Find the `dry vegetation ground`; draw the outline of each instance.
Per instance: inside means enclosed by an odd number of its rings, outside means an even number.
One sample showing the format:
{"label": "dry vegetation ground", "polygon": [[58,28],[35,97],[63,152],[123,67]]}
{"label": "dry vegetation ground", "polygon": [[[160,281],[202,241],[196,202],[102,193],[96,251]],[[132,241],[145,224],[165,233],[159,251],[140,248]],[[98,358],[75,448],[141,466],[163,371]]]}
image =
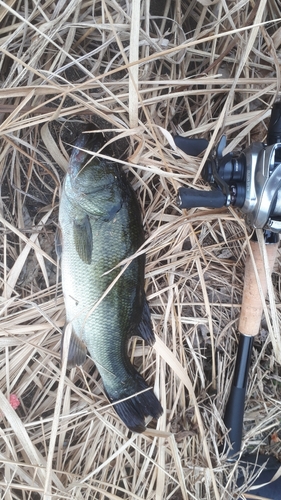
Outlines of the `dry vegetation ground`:
{"label": "dry vegetation ground", "polygon": [[[270,108],[280,89],[281,25],[281,0],[247,1],[143,0],[138,11],[138,1],[120,0],[0,0],[1,68],[0,112],[1,224],[0,425],[0,499],[171,499],[230,499],[235,496],[238,467],[229,464],[218,450],[219,440],[225,431],[222,419],[233,368],[237,342],[237,319],[239,315],[249,230],[240,214],[232,209],[209,210],[195,209],[182,213],[175,204],[176,189],[181,185],[202,185],[199,160],[174,152],[165,131],[206,138],[215,144],[222,133],[226,133],[229,151],[241,149],[254,140],[265,140]],[[76,136],[90,123],[94,123],[115,139],[120,162],[130,174],[143,209],[147,240],[147,292],[157,339],[153,350],[136,339],[131,344],[133,362],[155,388],[165,410],[157,425],[151,422],[145,435],[130,434],[108,403],[97,372],[90,359],[83,367],[62,373],[59,349],[65,315],[54,244],[61,184],[67,167],[70,150]],[[255,342],[245,417],[243,446],[249,451],[258,450],[280,457],[279,437],[281,381],[278,322],[280,318],[280,265],[277,261],[273,275],[274,307]],[[16,394],[22,403],[15,411],[9,403],[10,394]]]}

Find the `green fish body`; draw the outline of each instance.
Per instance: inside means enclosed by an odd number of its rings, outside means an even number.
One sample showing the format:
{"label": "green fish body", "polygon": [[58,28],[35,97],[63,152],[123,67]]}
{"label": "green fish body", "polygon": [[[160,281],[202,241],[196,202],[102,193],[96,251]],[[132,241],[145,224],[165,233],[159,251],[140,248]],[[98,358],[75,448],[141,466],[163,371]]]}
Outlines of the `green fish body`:
{"label": "green fish body", "polygon": [[[101,375],[106,393],[120,417],[131,430],[141,432],[145,430],[145,416],[151,416],[157,419],[163,411],[156,396],[130,362],[127,352],[127,342],[132,335],[139,335],[150,345],[155,340],[151,325],[150,314],[144,292],[144,273],[145,259],[144,255],[134,258],[125,269],[117,264],[134,254],[142,245],[144,238],[140,209],[134,191],[124,174],[114,162],[91,155],[81,149],[96,152],[103,146],[102,134],[84,134],[79,137],[72,153],[60,200],[59,219],[62,236],[61,259],[62,281],[66,313],[66,321],[73,326],[68,355],[68,363],[69,367],[84,363],[87,348]],[[118,278],[110,290],[107,289],[118,276]]]}

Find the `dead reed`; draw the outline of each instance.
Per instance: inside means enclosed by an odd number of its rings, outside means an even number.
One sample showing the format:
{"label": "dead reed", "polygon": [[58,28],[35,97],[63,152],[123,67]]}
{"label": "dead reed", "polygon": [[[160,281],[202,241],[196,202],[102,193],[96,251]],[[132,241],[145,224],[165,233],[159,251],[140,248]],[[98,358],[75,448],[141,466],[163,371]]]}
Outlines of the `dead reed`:
{"label": "dead reed", "polygon": [[[143,0],[56,0],[0,0],[1,69],[0,110],[1,225],[0,422],[0,499],[97,499],[214,500],[234,498],[238,468],[228,464],[218,448],[225,431],[222,419],[229,389],[237,343],[236,327],[240,309],[245,258],[250,232],[238,211],[226,208],[217,210],[195,209],[182,213],[174,201],[179,185],[193,185],[206,189],[199,176],[204,161],[174,150],[171,134],[180,133],[190,137],[206,137],[212,148],[223,133],[227,135],[227,151],[245,148],[251,141],[265,141],[270,108],[280,90],[281,5],[279,1]],[[59,345],[65,315],[54,243],[61,183],[67,167],[70,147],[78,133],[90,122],[107,131],[118,149],[127,152],[116,159],[130,173],[143,210],[147,239],[147,292],[157,339],[153,350],[138,340],[132,340],[131,351],[134,362],[153,385],[165,409],[156,427],[152,422],[144,435],[130,434],[108,403],[96,370],[89,358],[84,367],[66,371],[60,364]],[[276,263],[270,295],[275,298],[275,309],[268,311],[254,349],[245,417],[244,447],[250,450],[260,449],[279,458],[280,386],[280,265]],[[9,403],[10,394],[16,394],[22,404],[15,410]],[[244,491],[251,480],[246,473]]]}

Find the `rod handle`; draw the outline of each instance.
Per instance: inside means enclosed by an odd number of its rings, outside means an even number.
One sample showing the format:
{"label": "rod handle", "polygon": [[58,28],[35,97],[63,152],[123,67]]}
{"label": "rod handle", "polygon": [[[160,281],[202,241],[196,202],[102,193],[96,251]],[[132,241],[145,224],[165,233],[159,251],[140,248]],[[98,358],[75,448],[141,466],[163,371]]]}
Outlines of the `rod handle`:
{"label": "rod handle", "polygon": [[[246,260],[245,267],[244,287],[243,291],[242,304],[238,329],[242,334],[247,335],[254,336],[258,334],[263,310],[262,300],[261,299],[254,269],[250,255],[248,255]],[[259,245],[257,241],[251,240],[250,244],[252,251],[258,274],[261,284],[263,295],[266,296],[267,290],[266,271],[265,271],[263,259],[260,250]],[[276,243],[270,243],[266,245],[267,254],[270,268],[270,273],[272,272],[278,249],[278,242]]]}

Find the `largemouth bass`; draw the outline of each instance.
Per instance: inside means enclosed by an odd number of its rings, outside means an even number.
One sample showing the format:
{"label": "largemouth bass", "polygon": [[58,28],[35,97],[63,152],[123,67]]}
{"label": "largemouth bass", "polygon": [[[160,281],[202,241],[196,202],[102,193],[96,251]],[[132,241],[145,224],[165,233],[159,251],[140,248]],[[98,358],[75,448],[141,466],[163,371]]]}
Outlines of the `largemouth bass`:
{"label": "largemouth bass", "polygon": [[[157,418],[162,414],[162,408],[154,393],[130,362],[127,352],[127,343],[130,336],[139,335],[151,346],[155,340],[152,328],[149,309],[144,292],[144,277],[145,257],[142,255],[132,260],[107,294],[108,288],[123,268],[117,267],[120,262],[134,254],[143,243],[144,237],[140,209],[134,192],[125,175],[117,164],[89,153],[98,151],[105,145],[102,133],[81,135],[74,146],[60,201],[59,218],[62,236],[61,255],[62,282],[66,312],[66,320],[72,327],[68,356],[68,367],[79,365],[85,361],[88,350],[100,373],[106,394],[119,416],[131,430],[142,433],[145,429],[145,417],[150,416]],[[101,152],[112,156],[107,149]]]}

